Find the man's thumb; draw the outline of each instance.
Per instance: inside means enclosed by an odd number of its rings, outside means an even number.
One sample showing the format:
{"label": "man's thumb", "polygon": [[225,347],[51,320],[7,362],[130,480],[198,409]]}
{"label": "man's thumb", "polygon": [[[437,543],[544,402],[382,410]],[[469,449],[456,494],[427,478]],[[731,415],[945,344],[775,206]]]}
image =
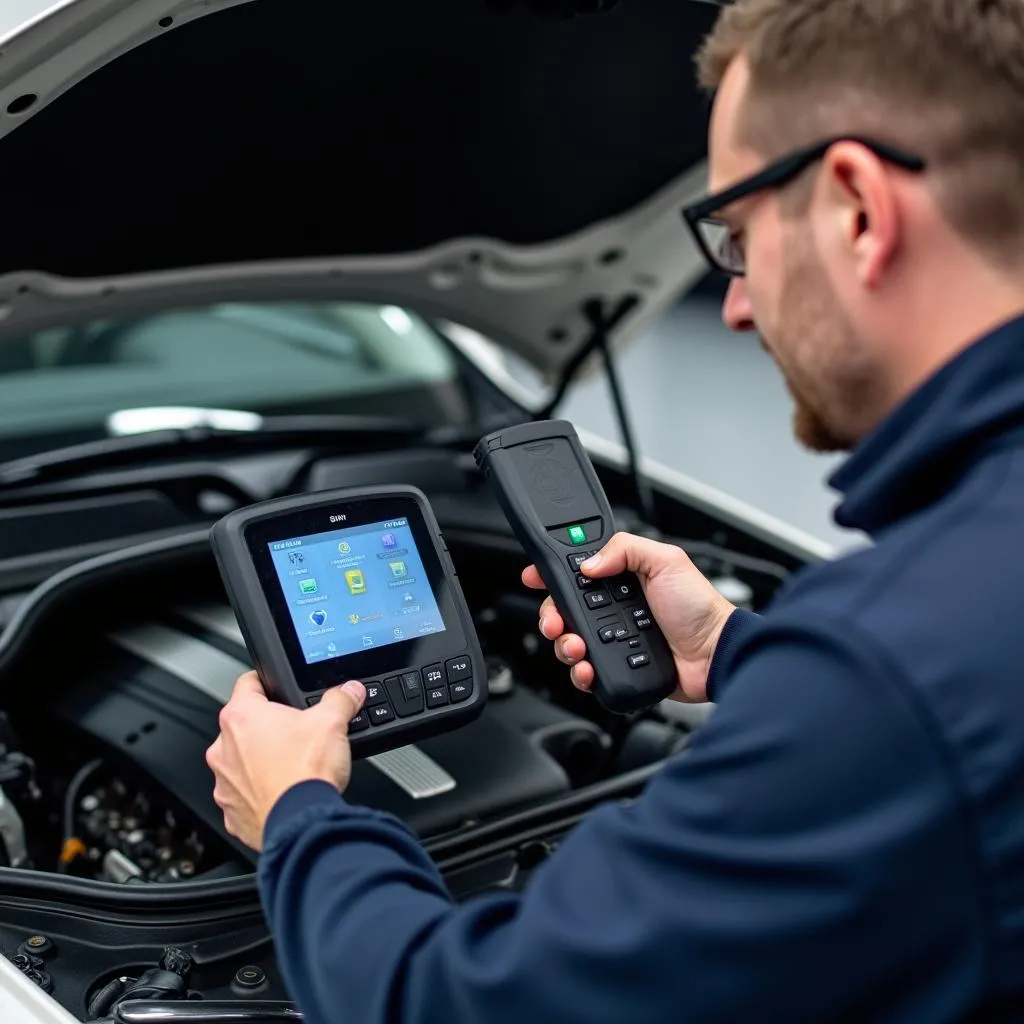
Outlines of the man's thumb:
{"label": "man's thumb", "polygon": [[658,569],[660,564],[666,561],[666,551],[665,546],[649,539],[626,533],[617,533],[596,555],[581,564],[580,569],[584,574],[597,578],[603,578],[629,572],[648,576]]}
{"label": "man's thumb", "polygon": [[365,688],[361,682],[353,680],[346,682],[343,686],[337,687],[326,692],[317,707],[322,708],[326,707],[331,713],[340,715],[347,724],[361,709],[365,700],[366,694]]}
{"label": "man's thumb", "polygon": [[619,533],[614,535],[604,547],[593,556],[580,565],[580,569],[585,575],[601,578],[625,572],[629,558],[629,541],[636,539],[624,534]]}

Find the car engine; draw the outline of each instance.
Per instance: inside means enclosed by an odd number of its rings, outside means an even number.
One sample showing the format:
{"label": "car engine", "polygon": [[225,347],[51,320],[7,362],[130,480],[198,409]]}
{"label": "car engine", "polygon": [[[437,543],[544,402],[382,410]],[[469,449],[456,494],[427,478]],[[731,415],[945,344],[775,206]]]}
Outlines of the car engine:
{"label": "car engine", "polygon": [[[103,611],[74,632],[75,672],[71,674],[38,642],[39,658],[47,658],[48,699],[40,706],[27,678],[14,687],[0,724],[0,854],[7,865],[129,885],[203,880],[252,873],[255,856],[225,833],[221,813],[214,803],[205,752],[218,733],[218,714],[238,675],[249,668],[248,654],[205,554],[175,564],[161,584],[148,577],[146,594],[166,593],[178,599],[129,609],[109,599],[109,584],[88,603]],[[672,707],[632,716],[612,716],[571,687],[536,628],[539,599],[518,584],[522,556],[494,550],[481,560],[480,551],[453,543],[488,663],[489,705],[478,721],[450,733],[355,762],[346,798],[396,815],[424,839],[441,837],[527,809],[684,750],[701,710],[682,720]]]}
{"label": "car engine", "polygon": [[[204,755],[219,732],[219,712],[250,660],[210,550],[209,521],[242,499],[222,468],[146,468],[144,487],[160,487],[189,514],[170,530],[139,533],[124,474],[60,485],[77,499],[46,507],[8,494],[7,538],[22,547],[0,554],[0,988],[19,973],[82,1021],[157,1020],[168,1002],[202,1009],[212,1019],[256,1019],[270,1005],[282,1020],[293,1012],[260,904],[254,853],[227,834]],[[521,889],[583,817],[601,804],[633,800],[668,757],[685,754],[712,708],[666,701],[644,712],[615,716],[574,687],[537,628],[541,595],[522,586],[523,552],[467,455],[414,450],[305,460],[292,454],[231,462],[231,480],[246,480],[245,503],[265,495],[401,481],[418,484],[429,496],[470,608],[487,666],[488,704],[481,717],[459,729],[355,762],[345,799],[395,815],[419,836],[456,900]],[[663,520],[661,539],[677,542],[730,601],[759,610],[801,561],[699,509],[679,504]],[[608,471],[605,483],[619,530],[647,529],[630,507],[631,488],[625,473]],[[105,496],[85,535],[77,513],[96,498],[91,488],[113,488],[117,501]]]}

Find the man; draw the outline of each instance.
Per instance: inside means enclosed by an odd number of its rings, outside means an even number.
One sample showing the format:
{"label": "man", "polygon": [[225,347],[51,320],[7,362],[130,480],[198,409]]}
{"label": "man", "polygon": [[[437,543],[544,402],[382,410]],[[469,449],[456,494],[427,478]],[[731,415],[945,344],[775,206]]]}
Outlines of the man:
{"label": "man", "polygon": [[[620,534],[584,571],[599,578],[634,569],[676,655],[681,699],[719,703],[687,755],[671,761],[632,807],[605,806],[579,826],[536,875],[527,892],[454,905],[422,848],[398,821],[343,801],[349,754],[341,737],[363,694],[352,682],[304,713],[266,703],[253,676],[241,679],[209,758],[229,829],[263,851],[259,881],[287,981],[310,1022],[735,1021],[938,1021],[1024,1018],[1024,627],[1024,272],[1024,0],[741,0],[723,13],[699,60],[703,83],[716,93],[709,143],[712,198],[687,215],[714,264],[734,277],[723,311],[729,327],[758,331],[793,392],[798,437],[814,450],[853,450],[832,482],[845,495],[836,519],[873,535],[874,546],[802,574],[761,618],[732,610],[676,548]],[[594,679],[585,650],[547,600],[539,626],[582,689]],[[541,587],[531,567],[523,581]]]}

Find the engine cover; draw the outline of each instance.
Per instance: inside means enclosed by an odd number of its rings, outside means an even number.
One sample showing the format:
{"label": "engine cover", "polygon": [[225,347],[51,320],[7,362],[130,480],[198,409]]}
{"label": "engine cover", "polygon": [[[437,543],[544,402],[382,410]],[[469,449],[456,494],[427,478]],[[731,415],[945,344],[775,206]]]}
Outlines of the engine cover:
{"label": "engine cover", "polygon": [[[249,858],[254,855],[224,834],[222,814],[212,799],[213,781],[205,761],[205,752],[218,734],[218,714],[239,675],[249,669],[248,657],[228,606],[180,609],[166,619],[124,628],[111,634],[97,662],[54,697],[49,710],[63,722],[89,737],[116,762],[136,767]],[[503,722],[503,704],[496,701],[477,721],[451,733],[356,762],[346,797],[352,802],[395,814],[424,839],[570,790],[570,778],[554,758],[515,723]]]}

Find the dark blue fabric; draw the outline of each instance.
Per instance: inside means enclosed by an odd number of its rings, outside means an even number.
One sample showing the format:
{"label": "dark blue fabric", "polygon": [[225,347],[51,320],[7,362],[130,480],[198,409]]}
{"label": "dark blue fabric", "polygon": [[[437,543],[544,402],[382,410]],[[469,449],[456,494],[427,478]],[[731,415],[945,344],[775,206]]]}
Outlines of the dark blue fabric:
{"label": "dark blue fabric", "polygon": [[457,906],[414,836],[394,818],[352,806],[324,783],[303,783],[282,796],[268,822],[259,882],[286,980],[310,1024],[397,1022],[696,1022],[939,1022],[972,1019],[1021,1019],[1024,981],[1024,323],[1021,319],[978,341],[915,394],[857,449],[832,481],[845,492],[838,519],[874,534],[875,545],[797,575],[764,616],[734,615],[713,662],[712,681],[718,706],[688,752],[672,760],[631,806],[604,806],[577,827],[522,895],[494,895]]}

